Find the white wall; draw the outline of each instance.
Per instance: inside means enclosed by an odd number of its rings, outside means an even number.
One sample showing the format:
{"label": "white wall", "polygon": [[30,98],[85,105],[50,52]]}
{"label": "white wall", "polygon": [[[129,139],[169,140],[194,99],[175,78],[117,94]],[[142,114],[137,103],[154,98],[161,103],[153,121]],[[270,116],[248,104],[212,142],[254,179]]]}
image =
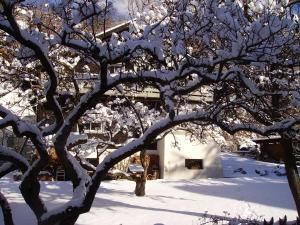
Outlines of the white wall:
{"label": "white wall", "polygon": [[[163,139],[158,142],[158,149],[160,158],[160,162],[161,178],[168,179],[193,179],[197,178],[218,177],[223,177],[221,163],[219,153],[219,149],[216,143],[212,141],[206,144],[201,143],[198,141],[191,141],[189,136],[186,132],[182,131],[176,131],[176,133],[166,135]],[[203,159],[203,169],[187,169],[185,166],[185,159]],[[174,145],[176,139],[178,147]]]}

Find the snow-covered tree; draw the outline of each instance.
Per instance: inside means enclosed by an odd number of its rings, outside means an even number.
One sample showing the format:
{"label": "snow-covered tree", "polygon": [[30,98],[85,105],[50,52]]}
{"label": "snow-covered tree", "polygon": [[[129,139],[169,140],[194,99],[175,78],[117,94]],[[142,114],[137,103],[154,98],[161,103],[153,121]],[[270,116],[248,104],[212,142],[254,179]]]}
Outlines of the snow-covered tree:
{"label": "snow-covered tree", "polygon": [[[214,124],[231,133],[243,130],[265,135],[277,132],[289,138],[295,138],[297,125],[300,121],[298,112],[299,100],[299,48],[298,19],[287,4],[261,0],[251,1],[247,5],[239,1],[195,0],[165,1],[160,4],[151,4],[143,13],[136,13],[137,18],[131,23],[129,30],[118,34],[113,33],[110,38],[100,39],[96,32],[98,24],[103,24],[103,31],[106,32],[106,21],[110,7],[106,1],[88,0],[63,0],[56,3],[43,5],[39,13],[34,13],[25,1],[9,0],[0,0],[0,29],[9,45],[2,45],[2,50],[9,47],[7,63],[2,63],[1,68],[4,77],[13,84],[17,81],[26,81],[32,84],[38,83],[38,90],[33,90],[33,85],[28,89],[38,94],[36,101],[42,101],[52,113],[46,123],[36,123],[23,119],[11,108],[0,105],[0,128],[11,127],[17,136],[29,138],[40,156],[33,164],[10,148],[0,146],[0,159],[8,162],[1,167],[1,175],[17,167],[24,175],[20,187],[24,199],[36,216],[39,225],[51,224],[72,225],[81,214],[89,211],[96,193],[107,171],[115,164],[148,146],[158,135],[179,124],[193,122],[203,126]],[[97,108],[108,91],[125,90],[134,90],[137,86],[141,88],[153,87],[160,92],[160,99],[166,113],[164,118],[152,121],[142,133],[107,156],[97,167],[93,176],[89,177],[81,165],[68,150],[68,139],[75,125],[92,110]],[[40,185],[37,179],[38,174],[49,162],[49,144],[45,138],[53,134],[52,142],[57,155],[73,185],[73,197],[66,203],[51,210],[40,196]],[[93,80],[85,90],[85,94],[66,107],[60,100],[60,96],[75,89],[66,78],[66,73],[61,70],[62,66],[74,63],[77,56],[82,59],[80,67],[88,74],[93,75]],[[215,95],[214,101],[206,101],[200,96],[193,102],[188,101],[195,91],[201,93],[208,89],[212,90]],[[11,221],[10,207],[2,194],[0,203],[8,225]],[[109,73],[109,66],[117,63],[125,66],[117,73]],[[21,71],[10,77],[10,66],[18,67]],[[299,213],[299,187],[294,194]],[[67,53],[64,60],[57,54],[62,50]],[[295,185],[299,185],[299,175],[294,172]],[[72,80],[78,75],[75,69]],[[70,85],[69,89],[64,88],[66,83]],[[88,70],[93,64],[93,71]],[[14,59],[19,63],[13,65]],[[100,105],[100,109],[106,106]]]}

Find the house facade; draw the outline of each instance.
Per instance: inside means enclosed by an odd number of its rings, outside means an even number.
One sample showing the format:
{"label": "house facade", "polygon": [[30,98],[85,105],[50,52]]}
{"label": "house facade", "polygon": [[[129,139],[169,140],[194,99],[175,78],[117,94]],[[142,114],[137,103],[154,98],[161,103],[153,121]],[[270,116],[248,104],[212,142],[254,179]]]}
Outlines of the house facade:
{"label": "house facade", "polygon": [[220,157],[220,149],[218,145],[213,141],[207,141],[206,143],[202,143],[198,140],[193,140],[190,135],[186,131],[179,130],[167,135],[157,143],[158,149],[160,169],[160,177],[166,179],[185,179],[208,178],[218,178],[223,177],[223,173],[222,168]]}
{"label": "house facade", "polygon": [[[220,148],[212,139],[203,143],[199,140],[192,139],[191,135],[185,131],[181,130],[175,130],[161,138],[151,149],[147,149],[147,155],[149,155],[150,163],[148,170],[148,178],[153,179],[160,178],[170,180],[187,179],[210,178],[218,178],[223,177],[223,173],[220,155]],[[114,149],[107,149],[107,153],[101,155],[97,162],[96,155],[96,151],[88,153],[86,152],[84,156],[89,162],[93,163],[100,163],[108,153],[114,151]],[[115,166],[118,169],[127,172],[128,168],[131,163],[136,163],[134,159],[128,158]],[[138,157],[136,156],[132,158]]]}

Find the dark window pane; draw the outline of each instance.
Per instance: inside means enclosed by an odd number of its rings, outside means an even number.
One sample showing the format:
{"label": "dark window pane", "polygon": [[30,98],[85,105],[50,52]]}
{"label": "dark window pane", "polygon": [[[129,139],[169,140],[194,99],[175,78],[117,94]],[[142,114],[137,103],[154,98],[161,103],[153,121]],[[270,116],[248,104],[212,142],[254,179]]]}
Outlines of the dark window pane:
{"label": "dark window pane", "polygon": [[185,167],[189,169],[203,169],[203,159],[185,159]]}

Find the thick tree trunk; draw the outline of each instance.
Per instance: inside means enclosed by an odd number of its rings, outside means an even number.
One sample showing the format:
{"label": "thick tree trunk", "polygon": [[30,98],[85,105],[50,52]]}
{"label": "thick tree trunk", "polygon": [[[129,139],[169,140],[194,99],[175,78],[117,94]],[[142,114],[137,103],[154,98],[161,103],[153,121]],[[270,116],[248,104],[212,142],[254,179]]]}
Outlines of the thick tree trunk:
{"label": "thick tree trunk", "polygon": [[46,209],[42,200],[39,196],[40,190],[40,185],[38,180],[36,179],[32,179],[26,183],[22,182],[20,187],[21,193],[25,201],[29,207],[30,207],[37,217],[39,217],[45,213],[46,211]]}
{"label": "thick tree trunk", "polygon": [[50,218],[46,221],[44,221],[37,224],[40,225],[74,225],[76,222],[79,216],[79,214],[78,213],[74,213],[74,215],[66,217],[67,218],[63,218],[63,216],[62,215],[54,220],[52,217],[52,219]]}
{"label": "thick tree trunk", "polygon": [[135,192],[136,196],[145,196],[145,189],[146,183],[146,179],[143,178],[143,174],[142,176],[136,178],[136,183]]}
{"label": "thick tree trunk", "polygon": [[63,220],[56,224],[59,225],[74,225],[76,222],[79,216],[80,215],[74,215],[73,217],[69,217]]}
{"label": "thick tree trunk", "polygon": [[2,209],[2,211],[4,222],[5,225],[14,225],[13,219],[12,216],[11,209],[8,202],[7,201],[7,200],[4,195],[0,192],[0,205]]}
{"label": "thick tree trunk", "polygon": [[144,170],[140,177],[137,177],[136,180],[135,194],[138,196],[145,196],[145,191],[147,176],[148,169],[150,161],[150,159],[148,155],[146,155],[146,151],[144,150],[142,151],[141,152],[140,159]]}
{"label": "thick tree trunk", "polygon": [[296,206],[298,214],[298,217],[300,217],[300,179],[296,163],[296,159],[293,153],[293,149],[292,144],[290,140],[284,140],[283,143],[285,154],[285,160],[284,158],[285,163],[285,167],[288,181],[290,189],[292,193]]}

